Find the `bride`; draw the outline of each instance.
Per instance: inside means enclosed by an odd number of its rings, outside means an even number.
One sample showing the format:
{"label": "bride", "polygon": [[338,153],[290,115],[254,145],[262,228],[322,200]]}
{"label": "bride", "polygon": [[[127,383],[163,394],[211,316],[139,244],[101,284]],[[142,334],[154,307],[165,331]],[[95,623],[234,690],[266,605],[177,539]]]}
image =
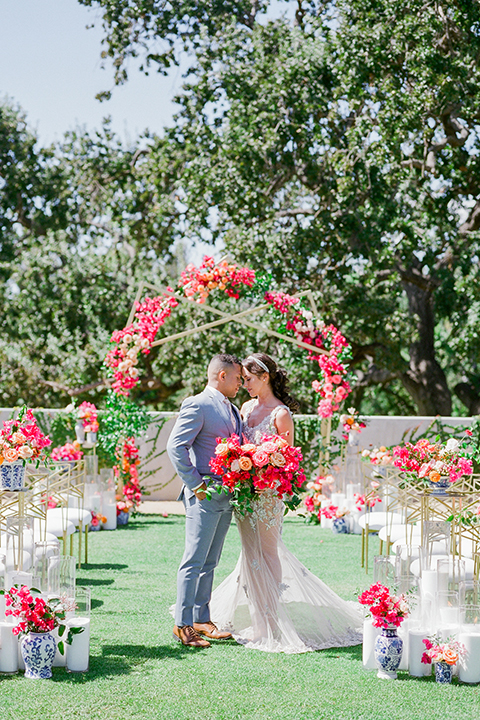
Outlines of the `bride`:
{"label": "bride", "polygon": [[[309,571],[286,547],[281,537],[284,511],[284,505],[273,490],[267,489],[259,494],[253,511],[243,516],[236,512],[236,520],[241,539],[241,553],[235,569],[214,592],[210,603],[212,620],[221,628],[230,631],[238,642],[249,648],[272,652],[299,653],[327,648],[355,645],[361,642],[361,615],[356,607],[338,597],[329,587]],[[256,353],[243,360],[244,385],[252,399],[241,407],[245,442],[259,444],[265,434],[280,434],[290,443],[294,445],[294,426],[291,412],[298,410],[298,403],[289,395],[287,374],[266,354]]]}

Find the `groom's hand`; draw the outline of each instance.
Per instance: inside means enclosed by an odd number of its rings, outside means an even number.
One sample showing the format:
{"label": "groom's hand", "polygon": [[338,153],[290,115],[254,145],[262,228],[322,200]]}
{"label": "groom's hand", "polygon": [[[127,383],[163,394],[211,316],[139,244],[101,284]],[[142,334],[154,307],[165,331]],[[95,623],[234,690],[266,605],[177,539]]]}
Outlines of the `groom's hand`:
{"label": "groom's hand", "polygon": [[198,500],[204,500],[206,497],[206,492],[207,487],[205,483],[203,483],[200,487],[193,491],[195,495]]}

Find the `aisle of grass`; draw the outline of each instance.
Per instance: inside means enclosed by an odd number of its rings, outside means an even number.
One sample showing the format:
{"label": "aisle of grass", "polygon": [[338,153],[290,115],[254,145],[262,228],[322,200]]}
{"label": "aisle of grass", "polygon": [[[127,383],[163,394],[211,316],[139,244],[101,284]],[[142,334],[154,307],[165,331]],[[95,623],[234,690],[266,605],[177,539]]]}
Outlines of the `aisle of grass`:
{"label": "aisle of grass", "polygon": [[[89,674],[69,676],[63,668],[54,669],[53,681],[28,681],[22,676],[0,676],[0,712],[6,720],[70,720],[75,718],[182,720],[414,720],[425,717],[476,719],[480,708],[480,686],[437,686],[432,679],[416,680],[401,672],[397,682],[378,681],[373,673],[361,669],[361,646],[293,656],[268,654],[245,650],[233,642],[217,643],[212,648],[200,651],[179,646],[171,637],[172,620],[167,610],[175,596],[175,573],[183,548],[184,518],[141,517],[117,532],[100,532],[90,537],[90,564],[79,571],[79,583],[91,586],[93,597],[91,663]],[[353,592],[368,582],[359,566],[360,544],[359,536],[339,536],[293,519],[285,522],[284,539],[306,565],[346,599],[353,599]],[[239,545],[236,528],[232,525],[217,574],[217,583],[230,571],[238,557]]]}

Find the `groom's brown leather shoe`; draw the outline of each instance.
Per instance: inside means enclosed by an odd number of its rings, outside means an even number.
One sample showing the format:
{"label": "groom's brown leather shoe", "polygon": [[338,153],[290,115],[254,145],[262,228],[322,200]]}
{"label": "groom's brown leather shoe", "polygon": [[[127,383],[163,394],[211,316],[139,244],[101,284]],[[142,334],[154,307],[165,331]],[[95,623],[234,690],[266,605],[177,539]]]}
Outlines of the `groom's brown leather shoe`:
{"label": "groom's brown leather shoe", "polygon": [[199,635],[192,626],[187,626],[180,627],[174,626],[173,631],[173,636],[185,646],[200,647],[211,647],[210,643]]}
{"label": "groom's brown leather shoe", "polygon": [[233,638],[232,637],[231,633],[222,631],[219,630],[211,620],[205,623],[194,623],[193,626],[194,630],[198,633],[212,639],[216,639],[220,640]]}

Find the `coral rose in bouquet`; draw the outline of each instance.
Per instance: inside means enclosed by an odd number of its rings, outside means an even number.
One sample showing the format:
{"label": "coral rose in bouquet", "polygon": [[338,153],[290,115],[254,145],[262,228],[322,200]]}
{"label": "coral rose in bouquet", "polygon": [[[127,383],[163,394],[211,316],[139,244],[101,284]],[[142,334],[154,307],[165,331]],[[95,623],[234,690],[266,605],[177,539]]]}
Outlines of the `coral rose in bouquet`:
{"label": "coral rose in bouquet", "polygon": [[[223,491],[232,495],[231,504],[242,514],[253,510],[253,504],[263,490],[271,489],[278,497],[283,499],[287,507],[294,509],[300,502],[299,491],[305,480],[305,474],[300,466],[302,456],[300,448],[291,446],[280,436],[264,436],[259,446],[249,443],[242,445],[238,436],[233,435],[229,438],[218,438],[214,457],[210,461],[211,471],[222,478],[222,485],[217,488],[218,493]],[[211,488],[206,494],[211,498]]]}
{"label": "coral rose in bouquet", "polygon": [[51,444],[51,439],[39,429],[34,416],[31,410],[24,407],[20,411],[18,417],[4,422],[2,430],[0,430],[0,465],[4,462],[11,463],[22,460],[24,465],[26,461],[30,462],[40,459],[45,448]]}
{"label": "coral rose in bouquet", "polygon": [[395,466],[400,468],[415,480],[428,481],[435,483],[439,482],[442,476],[448,476],[450,482],[452,483],[458,480],[464,475],[470,475],[473,471],[472,461],[464,454],[459,441],[451,437],[445,444],[438,442],[432,443],[427,439],[420,439],[414,445],[408,442],[404,445],[395,447],[393,451]]}
{"label": "coral rose in bouquet", "polygon": [[362,593],[358,598],[361,605],[369,606],[369,611],[373,618],[373,623],[374,627],[387,628],[392,625],[398,628],[409,613],[409,608],[404,594],[398,596],[391,594],[389,589],[380,583],[375,583],[367,590]]}

